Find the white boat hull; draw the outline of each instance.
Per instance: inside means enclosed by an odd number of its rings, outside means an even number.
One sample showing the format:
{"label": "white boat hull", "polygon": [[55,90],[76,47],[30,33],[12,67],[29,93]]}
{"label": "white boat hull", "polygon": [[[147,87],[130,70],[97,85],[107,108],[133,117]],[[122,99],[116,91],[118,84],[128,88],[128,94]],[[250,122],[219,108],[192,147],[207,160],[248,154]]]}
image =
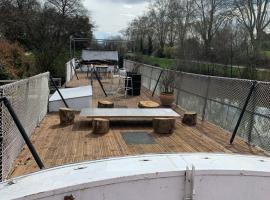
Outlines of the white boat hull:
{"label": "white boat hull", "polygon": [[178,200],[182,199],[217,200],[241,200],[239,199],[252,200],[269,199],[270,193],[270,159],[265,157],[219,154],[166,154],[162,155],[149,155],[109,159],[97,161],[86,162],[78,164],[74,164],[46,170],[9,180],[0,184],[0,195],[1,199],[35,199],[62,200],[67,196],[73,195],[74,199],[85,200],[93,199],[96,200],[145,200],[149,199],[162,200]]}

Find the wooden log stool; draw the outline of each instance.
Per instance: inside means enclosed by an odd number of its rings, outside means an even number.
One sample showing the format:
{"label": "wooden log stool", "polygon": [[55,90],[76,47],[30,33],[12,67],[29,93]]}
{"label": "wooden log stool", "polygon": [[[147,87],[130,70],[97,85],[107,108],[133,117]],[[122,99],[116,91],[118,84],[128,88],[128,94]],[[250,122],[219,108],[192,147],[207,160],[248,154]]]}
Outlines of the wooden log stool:
{"label": "wooden log stool", "polygon": [[171,134],[173,133],[175,129],[175,125],[176,121],[174,118],[156,118],[154,119],[153,120],[153,128],[155,133],[162,134]]}
{"label": "wooden log stool", "polygon": [[195,112],[186,112],[183,117],[182,122],[183,123],[190,126],[195,126],[197,123],[197,113]]}
{"label": "wooden log stool", "polygon": [[114,108],[114,103],[109,101],[98,101],[98,108]]}
{"label": "wooden log stool", "polygon": [[60,124],[63,125],[70,125],[74,123],[75,115],[75,114],[74,110],[67,108],[60,108],[59,110]]}
{"label": "wooden log stool", "polygon": [[110,128],[109,124],[109,120],[108,119],[100,118],[94,118],[92,123],[93,129],[93,133],[96,134],[103,134],[108,133]]}
{"label": "wooden log stool", "polygon": [[141,101],[138,103],[138,107],[141,108],[158,108],[161,106],[157,103],[152,101]]}

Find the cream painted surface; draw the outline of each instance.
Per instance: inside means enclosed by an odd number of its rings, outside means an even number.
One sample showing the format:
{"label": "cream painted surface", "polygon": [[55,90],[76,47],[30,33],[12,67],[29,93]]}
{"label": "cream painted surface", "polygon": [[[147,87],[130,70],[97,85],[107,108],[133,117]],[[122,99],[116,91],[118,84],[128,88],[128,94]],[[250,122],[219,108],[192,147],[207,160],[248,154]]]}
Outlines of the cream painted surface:
{"label": "cream painted surface", "polygon": [[223,200],[227,199],[234,200],[269,199],[270,193],[270,159],[266,157],[218,154],[165,154],[161,155],[149,155],[118,158],[87,162],[59,167],[38,172],[1,183],[0,186],[0,195],[1,199],[37,199],[62,200],[67,195],[72,195],[77,199],[84,200],[93,199],[97,200],[101,199],[120,200],[129,199],[134,200],[153,199],[157,200],[168,199],[172,200],[189,199],[198,199],[203,200],[216,199]]}

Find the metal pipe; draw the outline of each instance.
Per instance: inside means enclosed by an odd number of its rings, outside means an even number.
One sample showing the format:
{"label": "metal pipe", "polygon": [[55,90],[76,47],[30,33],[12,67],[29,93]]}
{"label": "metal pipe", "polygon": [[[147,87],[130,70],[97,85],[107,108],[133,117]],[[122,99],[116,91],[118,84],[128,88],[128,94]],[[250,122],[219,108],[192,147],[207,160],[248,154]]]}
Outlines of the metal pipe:
{"label": "metal pipe", "polygon": [[97,72],[95,69],[93,71],[99,83],[99,84],[101,87],[106,97],[107,97],[107,94],[103,86],[102,82],[101,82]]}
{"label": "metal pipe", "polygon": [[152,96],[153,97],[157,88],[158,85],[162,74],[163,74],[164,70],[162,70],[159,75],[157,82],[153,91]]}
{"label": "metal pipe", "polygon": [[9,101],[6,97],[2,97],[1,99],[0,97],[0,102],[3,102],[4,104],[7,108],[12,118],[21,134],[30,151],[34,158],[36,162],[40,169],[46,168],[45,167],[38,154],[30,140],[24,128],[18,118]]}
{"label": "metal pipe", "polygon": [[53,84],[53,85],[60,96],[64,104],[65,104],[66,108],[70,108],[69,107],[67,103],[59,90],[54,81],[52,77],[53,76],[50,76],[50,80]]}
{"label": "metal pipe", "polygon": [[254,90],[257,84],[257,81],[255,81],[253,82],[247,97],[244,105],[238,120],[235,128],[233,132],[232,136],[230,140],[230,144],[232,144],[234,140],[239,127],[245,112],[251,97]]}

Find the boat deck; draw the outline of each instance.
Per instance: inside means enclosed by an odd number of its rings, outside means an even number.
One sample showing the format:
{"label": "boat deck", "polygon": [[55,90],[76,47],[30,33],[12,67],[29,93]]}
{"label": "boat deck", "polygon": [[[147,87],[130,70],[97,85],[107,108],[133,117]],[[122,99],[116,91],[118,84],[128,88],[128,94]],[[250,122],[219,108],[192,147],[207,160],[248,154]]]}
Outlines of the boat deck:
{"label": "boat deck", "polygon": [[[233,145],[228,144],[231,134],[207,122],[198,121],[197,127],[190,127],[182,124],[181,119],[177,120],[176,131],[170,135],[160,135],[152,132],[151,121],[146,122],[129,121],[131,122],[116,121],[111,124],[111,128],[109,133],[102,135],[93,135],[91,132],[91,119],[80,117],[77,113],[74,125],[64,126],[59,126],[59,117],[57,113],[51,113],[46,116],[32,135],[31,139],[47,169],[48,168],[71,163],[120,156],[155,153],[202,152],[230,153],[260,155],[267,156],[269,155],[261,149],[248,144],[237,136]],[[143,88],[141,95],[137,97],[129,97],[126,99],[120,96],[110,96],[106,98],[97,82],[98,81],[94,81],[93,90],[93,106],[97,107],[97,101],[101,99],[111,100],[115,102],[115,106],[119,108],[128,108],[126,107],[136,108],[139,100],[150,100],[159,101],[157,97],[151,97],[150,92]],[[10,177],[13,177],[38,171],[38,168],[28,149],[25,145],[14,164]],[[126,132],[141,132],[148,133],[154,141],[154,143],[144,144],[129,144],[124,141],[122,134]],[[85,74],[79,74],[80,80],[76,80],[76,76],[66,87],[75,87],[89,84],[89,80]],[[107,92],[111,87],[116,85],[116,82],[112,84],[110,80],[102,80]],[[172,108],[181,115],[184,112],[181,108],[176,107]]]}

